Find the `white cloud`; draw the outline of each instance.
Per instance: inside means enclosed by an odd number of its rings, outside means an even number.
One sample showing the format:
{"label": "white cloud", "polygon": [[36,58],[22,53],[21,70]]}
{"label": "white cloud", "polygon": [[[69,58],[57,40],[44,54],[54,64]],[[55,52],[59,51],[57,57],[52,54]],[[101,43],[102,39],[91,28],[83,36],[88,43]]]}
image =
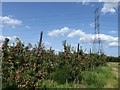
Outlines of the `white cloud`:
{"label": "white cloud", "polygon": [[32,27],[29,26],[25,26],[25,28],[29,28],[28,29]]}
{"label": "white cloud", "polygon": [[116,42],[113,42],[109,43],[109,46],[116,47],[116,46],[120,46],[120,43]]}
{"label": "white cloud", "polygon": [[51,36],[56,36],[63,35],[69,32],[71,30],[67,27],[63,27],[65,28],[55,30],[48,32],[48,35]]}
{"label": "white cloud", "polygon": [[119,2],[120,0],[80,0],[83,4],[87,2],[89,3],[90,2]]}
{"label": "white cloud", "polygon": [[109,42],[117,42],[118,41],[118,37],[114,37],[109,35],[104,34],[100,34],[100,39],[101,37],[102,41]]}
{"label": "white cloud", "polygon": [[99,0],[99,2],[119,2],[120,0]]}
{"label": "white cloud", "polygon": [[0,25],[1,27],[5,27],[12,26],[10,27],[15,28],[16,25],[18,25],[22,24],[22,21],[17,19],[13,19],[12,17],[6,16],[0,16],[0,21],[2,21],[2,25]]}
{"label": "white cloud", "polygon": [[120,0],[80,0],[80,2],[82,2],[85,6],[87,2],[87,4],[88,6],[88,3],[93,2],[119,2]]}
{"label": "white cloud", "polygon": [[79,45],[77,44],[71,44],[71,46],[76,47]]}
{"label": "white cloud", "polygon": [[56,55],[60,53],[59,52],[63,51],[59,49],[55,49],[55,53]]}
{"label": "white cloud", "polygon": [[[71,31],[68,35],[69,38],[73,38],[77,36],[79,37],[81,43],[89,43],[89,44],[93,43],[95,35],[91,34],[88,34],[84,32],[81,30],[71,30]],[[99,36],[103,44],[111,46],[115,46],[116,44],[116,46],[118,45],[114,42],[118,42],[118,37],[114,37],[110,35],[104,34],[99,34]],[[98,35],[95,36],[98,38]]]}
{"label": "white cloud", "polygon": [[92,34],[85,34],[84,37],[80,37],[80,41],[83,43],[93,43],[94,37]]}
{"label": "white cloud", "polygon": [[83,3],[81,4],[88,5],[89,5],[90,2],[106,2],[104,3],[109,2],[119,2],[120,0],[79,0]]}
{"label": "white cloud", "polygon": [[117,8],[118,4],[117,2],[105,2],[102,9],[101,8],[101,12],[105,14],[106,13],[115,13]]}
{"label": "white cloud", "polygon": [[[59,30],[54,30],[48,33],[49,36],[54,36],[63,35],[68,33],[67,37],[70,38],[79,37],[80,41],[80,42],[85,43],[91,43],[89,44],[93,43],[95,35],[91,34],[88,34],[79,29],[78,30],[67,28],[69,27],[65,27]],[[114,45],[115,47],[115,44],[113,43],[118,42],[118,37],[114,37],[110,35],[104,34],[99,34],[99,35],[101,39],[102,43],[110,46]],[[98,37],[98,35],[95,36]]]}
{"label": "white cloud", "polygon": [[82,37],[86,34],[81,30],[74,30],[67,35],[69,36],[67,37],[72,38],[76,36]]}
{"label": "white cloud", "polygon": [[[109,35],[103,34],[99,34],[100,40],[101,38],[102,43],[107,44],[114,42],[117,42],[118,41],[118,37],[114,37]],[[95,35],[90,34],[86,34],[84,37],[80,37],[80,41],[86,43],[93,43]],[[98,37],[98,35],[95,36]]]}
{"label": "white cloud", "polygon": [[118,5],[118,3],[120,0],[84,0],[81,2],[85,5],[89,5],[90,2],[104,2],[103,6],[101,10],[101,12],[105,14],[106,13],[115,13]]}
{"label": "white cloud", "polygon": [[89,2],[96,2],[98,0],[82,0],[82,2],[84,5],[88,5]]}

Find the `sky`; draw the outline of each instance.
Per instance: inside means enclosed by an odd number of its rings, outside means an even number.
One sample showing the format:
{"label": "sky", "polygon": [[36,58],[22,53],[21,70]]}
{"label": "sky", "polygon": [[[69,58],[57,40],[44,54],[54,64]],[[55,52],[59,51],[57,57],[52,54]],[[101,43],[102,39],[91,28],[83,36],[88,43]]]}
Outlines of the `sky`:
{"label": "sky", "polygon": [[80,43],[80,45],[86,53],[89,52],[90,48],[92,49],[93,47],[94,33],[94,29],[95,9],[99,7],[100,8],[99,12],[100,18],[99,17],[100,29],[100,36],[105,54],[107,55],[114,56],[118,56],[118,4],[114,2],[115,3],[105,2],[55,2],[7,2],[3,2],[2,5],[2,14],[0,17],[1,22],[2,20],[2,24],[0,24],[0,26],[2,29],[2,33],[0,36],[0,43],[2,43],[3,42],[5,37],[8,37],[10,40],[10,44],[14,42],[15,42],[15,38],[17,37],[23,42],[24,42],[26,46],[29,42],[30,43],[34,45],[38,43],[39,41],[40,36],[40,32],[43,31],[43,42],[46,48],[49,48],[50,46],[57,51],[62,51],[63,49],[62,41],[66,40],[69,45],[71,45],[76,48],[78,43]]}

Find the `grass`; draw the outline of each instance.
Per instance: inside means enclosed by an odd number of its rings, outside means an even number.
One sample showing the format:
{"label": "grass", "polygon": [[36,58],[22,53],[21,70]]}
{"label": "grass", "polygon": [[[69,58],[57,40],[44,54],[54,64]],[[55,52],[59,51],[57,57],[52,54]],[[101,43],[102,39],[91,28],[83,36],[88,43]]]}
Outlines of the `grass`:
{"label": "grass", "polygon": [[83,73],[83,78],[82,83],[85,84],[90,88],[113,88],[111,87],[116,88],[118,87],[118,80],[114,73],[113,74],[113,70],[111,66],[102,66],[104,67],[99,67],[95,69],[95,70],[91,72],[92,71],[87,71]]}
{"label": "grass", "polygon": [[50,80],[44,80],[46,81],[42,81],[44,82],[40,84],[39,82],[36,83],[36,87],[47,88],[84,88],[87,87],[81,84],[69,83],[66,82],[65,84],[58,84],[57,82]]}
{"label": "grass", "polygon": [[111,76],[113,77],[108,80],[106,86],[105,84],[105,88],[118,88],[118,63],[114,62],[116,63],[110,62],[108,63],[109,67],[112,67],[112,72],[111,70],[112,74]]}
{"label": "grass", "polygon": [[52,80],[46,80],[42,82],[44,83],[41,83],[37,82],[36,85],[37,87],[48,88],[117,88],[118,86],[118,63],[108,63],[107,66],[98,67],[96,68],[92,71],[86,71],[82,72],[82,79],[81,84],[77,84],[73,82],[69,83],[68,84],[67,79],[65,84],[59,84],[56,82]]}

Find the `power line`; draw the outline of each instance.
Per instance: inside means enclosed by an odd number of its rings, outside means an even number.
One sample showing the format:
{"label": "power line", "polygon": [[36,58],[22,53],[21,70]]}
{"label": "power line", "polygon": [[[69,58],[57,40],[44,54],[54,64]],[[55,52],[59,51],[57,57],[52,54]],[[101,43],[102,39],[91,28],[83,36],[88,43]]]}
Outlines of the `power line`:
{"label": "power line", "polygon": [[95,29],[94,33],[94,37],[93,48],[93,53],[102,54],[103,53],[103,49],[102,42],[100,37],[100,33],[99,26],[100,28],[99,17],[99,9],[98,7],[95,11],[95,28],[93,29]]}

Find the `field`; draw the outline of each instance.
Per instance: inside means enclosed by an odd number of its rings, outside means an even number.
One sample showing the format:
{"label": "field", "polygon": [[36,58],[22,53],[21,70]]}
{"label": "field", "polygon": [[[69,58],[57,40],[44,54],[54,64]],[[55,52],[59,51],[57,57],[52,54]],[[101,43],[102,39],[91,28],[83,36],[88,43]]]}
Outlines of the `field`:
{"label": "field", "polygon": [[[68,45],[66,41],[63,41],[64,51],[65,52],[60,52],[57,54],[55,54],[54,50],[50,49],[46,50],[42,44],[41,42],[38,49],[37,47],[31,48],[31,44],[27,45],[26,47],[17,37],[17,41],[14,46],[10,46],[8,45],[9,39],[6,38],[4,43],[2,46],[3,57],[2,60],[2,88],[4,89],[17,88],[21,89],[42,88],[118,88],[118,63],[116,62],[109,62],[109,58],[111,60],[112,57],[109,57],[104,54],[95,54],[90,51],[89,54],[84,53],[82,48],[78,45],[77,51],[72,50],[70,46],[71,45]],[[118,59],[117,62],[120,58],[115,58]]]}

